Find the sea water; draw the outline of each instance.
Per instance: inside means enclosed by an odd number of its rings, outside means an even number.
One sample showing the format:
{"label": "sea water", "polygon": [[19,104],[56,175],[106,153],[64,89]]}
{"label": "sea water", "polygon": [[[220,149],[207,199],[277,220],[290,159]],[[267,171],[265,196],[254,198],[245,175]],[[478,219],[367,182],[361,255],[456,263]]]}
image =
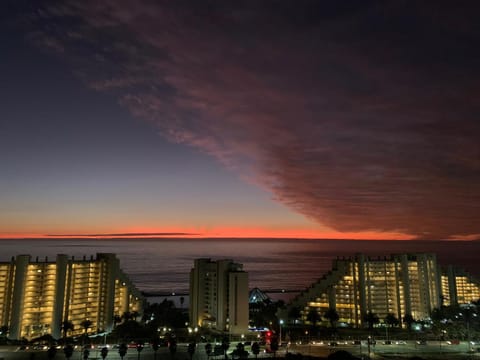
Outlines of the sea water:
{"label": "sea water", "polygon": [[40,261],[55,259],[56,254],[65,254],[78,258],[94,256],[98,253],[115,253],[120,260],[120,266],[140,290],[149,293],[166,293],[187,294],[189,284],[189,273],[195,258],[230,259],[243,264],[243,269],[249,273],[249,288],[257,287],[263,290],[281,289],[290,290],[300,290],[308,286],[329,271],[334,258],[351,256],[357,253],[364,253],[372,257],[387,256],[393,253],[416,252],[432,252],[437,254],[438,262],[442,265],[452,264],[464,268],[477,277],[480,273],[480,241],[390,241],[267,239],[98,239],[30,239],[28,240],[0,240],[0,261],[9,261],[11,257],[21,254],[30,254],[34,260],[38,256]]}

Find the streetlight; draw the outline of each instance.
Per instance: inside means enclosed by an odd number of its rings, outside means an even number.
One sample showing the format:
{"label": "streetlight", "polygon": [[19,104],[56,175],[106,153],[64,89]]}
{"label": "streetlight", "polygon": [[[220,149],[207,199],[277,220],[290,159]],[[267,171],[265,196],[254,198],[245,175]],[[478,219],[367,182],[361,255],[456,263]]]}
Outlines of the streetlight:
{"label": "streetlight", "polygon": [[284,322],[283,319],[280,319],[279,322],[279,343],[281,347],[282,341],[282,326]]}

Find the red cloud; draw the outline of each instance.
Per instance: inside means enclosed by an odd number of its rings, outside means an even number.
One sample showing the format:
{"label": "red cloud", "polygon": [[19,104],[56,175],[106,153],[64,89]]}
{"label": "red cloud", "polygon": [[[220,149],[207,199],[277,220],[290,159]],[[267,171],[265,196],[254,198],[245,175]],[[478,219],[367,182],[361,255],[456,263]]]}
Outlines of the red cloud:
{"label": "red cloud", "polygon": [[[458,31],[454,26],[464,13],[448,15],[448,7],[439,6],[436,17],[426,21],[421,5],[411,9],[395,6],[336,11],[333,6],[309,14],[309,1],[295,2],[280,9],[266,2],[261,5],[254,2],[236,6],[220,3],[207,8],[187,2],[134,3],[127,1],[74,1],[46,10],[41,20],[69,30],[75,37],[54,36],[76,66],[86,75],[86,81],[97,90],[115,91],[125,106],[134,114],[156,124],[167,139],[196,147],[214,156],[241,174],[247,173],[273,193],[275,198],[318,222],[340,231],[396,231],[429,238],[446,238],[454,234],[478,234],[480,230],[480,158],[478,114],[479,74],[471,59],[479,51],[469,45],[478,42],[480,36],[467,23],[476,20],[469,16]],[[82,59],[82,48],[94,49],[97,53],[90,59]]]}

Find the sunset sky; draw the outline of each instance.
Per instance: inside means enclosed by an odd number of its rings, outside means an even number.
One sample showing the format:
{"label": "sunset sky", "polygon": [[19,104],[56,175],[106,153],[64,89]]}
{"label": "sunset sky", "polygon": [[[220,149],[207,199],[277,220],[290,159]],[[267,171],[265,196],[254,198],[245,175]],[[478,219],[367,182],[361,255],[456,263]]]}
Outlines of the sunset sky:
{"label": "sunset sky", "polygon": [[480,5],[475,1],[325,1],[309,0],[215,1],[85,0],[47,1],[7,0],[0,16],[0,237],[133,236],[344,238],[367,239],[480,239]]}

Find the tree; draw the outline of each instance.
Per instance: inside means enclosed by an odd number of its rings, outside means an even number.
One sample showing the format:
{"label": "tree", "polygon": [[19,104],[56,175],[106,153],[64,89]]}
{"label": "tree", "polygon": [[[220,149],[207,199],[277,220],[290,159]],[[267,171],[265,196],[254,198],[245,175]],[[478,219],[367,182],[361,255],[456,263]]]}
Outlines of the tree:
{"label": "tree", "polygon": [[260,352],[260,347],[258,343],[259,342],[254,342],[251,346],[252,353],[254,354],[256,359],[257,359],[258,356]]}
{"label": "tree", "polygon": [[370,311],[364,315],[364,321],[368,324],[368,328],[371,332],[373,329],[374,325],[379,323],[379,317],[374,313]]}
{"label": "tree", "polygon": [[178,328],[183,327],[185,323],[189,321],[188,314],[175,307],[175,304],[171,301],[166,299],[160,303],[156,303],[148,305],[144,310],[143,316],[146,321],[147,325],[151,330],[153,334],[159,327],[163,327]]}
{"label": "tree", "polygon": [[249,308],[249,314],[251,322],[254,327],[267,327],[271,324],[278,324],[278,319],[276,314],[280,306],[282,306],[282,302],[261,301],[263,302],[259,302],[251,304]]}
{"label": "tree", "polygon": [[174,358],[175,354],[177,350],[177,344],[175,339],[171,338],[169,342],[169,350],[172,358]]}
{"label": "tree", "polygon": [[211,343],[207,343],[205,346],[205,350],[207,355],[207,358],[208,360],[212,352],[212,347]]}
{"label": "tree", "polygon": [[444,336],[447,328],[446,314],[444,305],[439,308],[434,308],[431,313],[430,316],[432,321],[432,325],[431,329],[434,335],[436,336],[440,336],[440,340],[444,340]]}
{"label": "tree", "polygon": [[86,335],[88,335],[88,330],[92,325],[93,324],[91,320],[87,319],[83,320],[80,324],[84,329],[85,336]]}
{"label": "tree", "polygon": [[274,358],[276,358],[276,352],[278,351],[279,347],[279,345],[277,337],[273,337],[270,344],[270,348],[274,355]]}
{"label": "tree", "polygon": [[101,350],[101,356],[103,360],[105,360],[105,359],[107,356],[109,351],[107,347],[103,347]]}
{"label": "tree", "polygon": [[316,327],[317,323],[321,321],[321,317],[317,310],[318,309],[313,308],[312,310],[311,308],[307,315],[307,321],[308,321],[314,326],[312,327]]}
{"label": "tree", "polygon": [[123,359],[127,352],[128,348],[126,344],[125,343],[121,343],[119,347],[119,351],[118,351],[121,358],[123,360]]}
{"label": "tree", "polygon": [[393,313],[388,313],[385,318],[384,320],[386,325],[392,328],[392,327],[397,326],[399,325],[399,321],[395,316]]}
{"label": "tree", "polygon": [[336,328],[336,323],[339,319],[339,316],[335,308],[330,308],[325,312],[324,317],[330,322],[331,328]]}
{"label": "tree", "polygon": [[298,306],[293,306],[295,307],[291,307],[288,312],[288,319],[295,324],[296,324],[297,320],[301,317],[301,308]]}
{"label": "tree", "polygon": [[[133,320],[128,320],[117,326],[115,330],[115,334],[118,338],[122,339],[137,338],[151,338],[152,332],[149,332],[147,327],[143,326],[140,323]],[[156,328],[155,331],[156,333]]]}
{"label": "tree", "polygon": [[84,319],[80,324],[84,330],[84,341],[87,340],[88,342],[88,330],[91,326],[93,324],[91,320],[87,319]]}
{"label": "tree", "polygon": [[221,345],[224,352],[225,359],[227,359],[227,352],[230,345],[230,343],[228,337],[224,336],[222,340],[222,344]]}
{"label": "tree", "polygon": [[469,350],[471,350],[470,343],[470,328],[471,322],[474,316],[477,317],[477,315],[474,309],[475,305],[471,306],[468,305],[462,309],[461,313],[464,319],[466,328],[466,338],[469,345]]}
{"label": "tree", "polygon": [[73,351],[74,349],[72,345],[69,344],[65,346],[63,350],[65,357],[67,360],[71,358],[73,354]]}
{"label": "tree", "polygon": [[57,351],[56,347],[52,345],[52,347],[51,345],[47,351],[47,356],[49,360],[53,360],[55,358]]}
{"label": "tree", "polygon": [[403,320],[403,324],[404,322],[407,326],[408,331],[410,332],[412,328],[412,326],[415,321],[415,320],[411,314],[405,314],[405,315],[402,320]]}
{"label": "tree", "polygon": [[154,360],[158,359],[157,358],[157,352],[160,346],[158,338],[154,338],[156,339],[153,339],[151,346],[154,352]]}
{"label": "tree", "polygon": [[72,322],[67,319],[62,322],[62,324],[63,338],[66,339],[67,337],[68,331],[72,331],[74,330],[74,326]]}
{"label": "tree", "polygon": [[137,321],[138,321],[138,316],[139,318],[140,314],[138,311],[133,311],[131,314],[132,320]]}
{"label": "tree", "polygon": [[114,328],[116,328],[116,327],[120,322],[121,324],[122,318],[120,315],[117,314],[116,313],[113,317]]}
{"label": "tree", "polygon": [[122,318],[124,321],[133,320],[133,314],[131,312],[127,311],[122,314]]}
{"label": "tree", "polygon": [[136,348],[138,356],[137,359],[140,360],[140,354],[142,351],[144,347],[143,343],[139,342],[139,344],[138,342]]}
{"label": "tree", "polygon": [[196,343],[194,342],[192,342],[188,344],[188,346],[187,351],[190,357],[190,359],[194,359],[193,358],[196,348]]}
{"label": "tree", "polygon": [[249,352],[245,351],[245,347],[243,343],[241,342],[239,342],[236,347],[236,348],[233,353],[240,359],[247,359],[248,357],[248,353]]}

